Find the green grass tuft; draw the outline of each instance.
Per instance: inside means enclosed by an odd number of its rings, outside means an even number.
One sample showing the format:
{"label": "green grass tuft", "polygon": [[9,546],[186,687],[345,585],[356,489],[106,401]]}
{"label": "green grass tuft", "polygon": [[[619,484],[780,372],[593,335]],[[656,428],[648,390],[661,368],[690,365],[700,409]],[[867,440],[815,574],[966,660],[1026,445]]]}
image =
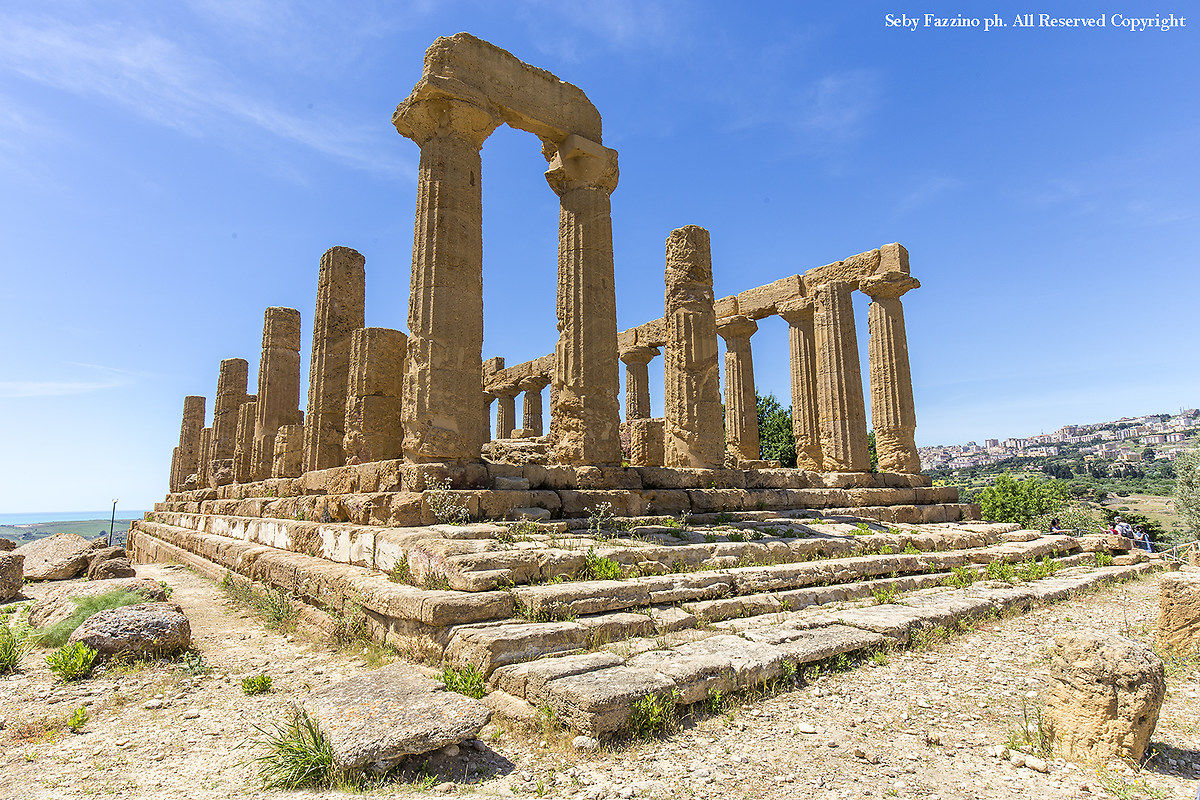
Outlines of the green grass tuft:
{"label": "green grass tuft", "polygon": [[477,699],[481,698],[486,694],[484,675],[473,665],[468,665],[461,669],[456,669],[449,667],[444,668],[441,679],[449,690]]}
{"label": "green grass tuft", "polygon": [[24,658],[30,651],[35,643],[28,628],[22,627],[14,628],[0,622],[0,674],[5,674],[18,670]]}
{"label": "green grass tuft", "polygon": [[331,746],[312,718],[303,710],[286,722],[273,724],[268,728],[254,726],[259,735],[252,743],[264,751],[251,761],[258,766],[259,777],[265,788],[291,790],[305,788],[322,789],[331,787],[337,778]]}
{"label": "green grass tuft", "polygon": [[625,577],[624,572],[620,564],[614,560],[596,555],[592,547],[585,555],[585,562],[576,575],[577,580],[620,580]]}
{"label": "green grass tuft", "polygon": [[37,630],[34,635],[39,645],[45,647],[59,647],[67,643],[72,633],[86,620],[98,612],[104,610],[149,602],[146,597],[138,593],[118,589],[103,594],[87,597],[71,598],[76,607],[74,612],[67,618],[48,627]]}
{"label": "green grass tuft", "polygon": [[64,682],[79,680],[90,676],[98,655],[97,651],[80,642],[75,642],[61,647],[54,651],[45,658],[50,670]]}
{"label": "green grass tuft", "polygon": [[74,733],[79,733],[82,728],[89,721],[90,717],[87,711],[84,707],[79,707],[73,711],[66,723],[68,728]]}

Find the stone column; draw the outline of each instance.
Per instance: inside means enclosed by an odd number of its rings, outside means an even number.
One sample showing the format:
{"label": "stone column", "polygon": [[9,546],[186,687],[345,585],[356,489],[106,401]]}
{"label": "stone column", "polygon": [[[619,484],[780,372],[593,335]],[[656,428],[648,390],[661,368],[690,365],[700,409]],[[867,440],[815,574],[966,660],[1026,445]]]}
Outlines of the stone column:
{"label": "stone column", "polygon": [[231,459],[234,455],[238,414],[239,409],[246,399],[248,371],[248,362],[243,358],[226,359],[221,362],[214,406],[214,411],[211,460]]}
{"label": "stone column", "polygon": [[491,424],[491,405],[496,399],[496,395],[486,392],[483,395],[483,421],[482,430],[483,434],[482,441],[485,443],[492,441]]}
{"label": "stone column", "polygon": [[304,441],[304,424],[284,425],[278,431],[275,438],[275,449],[273,455],[272,477],[279,478],[299,477],[303,471]]}
{"label": "stone column", "polygon": [[246,483],[255,479],[252,472],[252,459],[256,426],[258,400],[244,402],[239,408],[233,469],[235,483]]}
{"label": "stone column", "polygon": [[618,181],[617,152],[577,135],[570,135],[556,148],[546,147],[548,160],[547,181],[560,198],[558,288],[556,305],[559,337],[556,347],[553,379],[551,441],[553,461],[570,465],[619,465],[621,461],[616,311],[610,196]]}
{"label": "stone column", "polygon": [[543,432],[543,414],[542,391],[550,382],[549,378],[541,375],[527,377],[519,382],[518,387],[524,394],[523,399],[523,421],[522,426],[525,436],[530,437],[542,436]]}
{"label": "stone column", "polygon": [[851,295],[853,284],[843,281],[831,281],[816,288],[814,322],[818,360],[818,397],[823,470],[837,472],[866,472],[869,468],[866,416]]}
{"label": "stone column", "polygon": [[501,121],[483,108],[461,99],[439,96],[432,88],[401,103],[392,119],[398,131],[420,145],[417,206],[410,285],[408,354],[403,394],[404,453],[408,459],[424,462],[479,458],[485,421],[481,419],[483,315],[482,284],[482,218],[480,145]]}
{"label": "stone column", "polygon": [[719,468],[724,462],[717,338],[709,232],[698,226],[687,226],[673,231],[666,240],[665,299],[666,339],[664,354],[665,393],[664,460],[667,467]]}
{"label": "stone column", "polygon": [[301,319],[299,310],[282,307],[270,307],[265,310],[261,354],[257,386],[258,397],[251,465],[252,480],[262,480],[271,477],[274,448],[274,436],[280,426],[299,423]]}
{"label": "stone column", "polygon": [[199,459],[196,475],[197,480],[194,488],[203,488],[209,485],[210,468],[212,457],[212,427],[204,427],[201,432],[200,442],[198,447]]}
{"label": "stone column", "polygon": [[736,315],[719,321],[717,331],[726,343],[725,366],[725,425],[727,461],[735,465],[741,461],[755,461],[760,459],[758,420],[750,338],[758,329],[757,322],[744,315]]}
{"label": "stone column", "polygon": [[661,352],[657,347],[644,346],[632,348],[620,354],[620,360],[626,364],[626,423],[637,419],[649,418],[651,414],[649,388],[648,363]]}
{"label": "stone column", "polygon": [[204,427],[206,398],[202,396],[187,396],[184,400],[179,446],[178,488],[172,490],[179,492],[190,474],[204,473],[201,464],[201,433]]}
{"label": "stone column", "polygon": [[361,254],[349,247],[335,246],[321,256],[312,345],[303,463],[305,472],[342,466],[345,462],[343,446],[351,342],[354,331],[364,326],[365,302],[365,260]]}
{"label": "stone column", "polygon": [[778,308],[778,314],[789,324],[789,339],[792,407],[792,423],[797,459],[797,468],[812,471],[822,471],[822,460],[818,406],[817,373],[814,322],[814,308],[811,298],[801,298],[781,304]]}
{"label": "stone column", "polygon": [[402,457],[403,428],[401,422],[403,377],[407,338],[402,332],[383,328],[363,328],[355,331],[352,338],[348,394],[346,408],[344,446],[347,464],[357,464]]}
{"label": "stone column", "polygon": [[920,286],[920,281],[902,272],[896,271],[874,276],[863,281],[860,288],[871,298],[868,317],[869,329],[868,347],[872,418],[879,472],[920,473],[920,459],[915,443],[915,408],[901,295]]}
{"label": "stone column", "polygon": [[497,398],[496,431],[496,439],[510,439],[516,426],[515,403],[515,397],[519,390],[517,384],[509,384],[494,387],[493,392]]}
{"label": "stone column", "polygon": [[639,418],[629,421],[630,439],[630,462],[632,466],[663,467],[664,459],[664,419]]}

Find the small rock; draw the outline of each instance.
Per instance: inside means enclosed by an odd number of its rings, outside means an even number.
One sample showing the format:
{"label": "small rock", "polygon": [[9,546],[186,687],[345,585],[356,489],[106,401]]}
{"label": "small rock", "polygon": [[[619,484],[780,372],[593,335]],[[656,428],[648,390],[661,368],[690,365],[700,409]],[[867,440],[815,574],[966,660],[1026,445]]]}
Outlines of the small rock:
{"label": "small rock", "polygon": [[164,701],[159,699],[149,701],[144,704],[144,708],[150,710],[159,709],[164,706]]}
{"label": "small rock", "polygon": [[457,744],[450,744],[440,749],[442,755],[453,758],[459,755],[460,749]]}
{"label": "small rock", "polygon": [[857,758],[866,760],[866,752],[861,748],[854,748],[853,755]]}
{"label": "small rock", "polygon": [[598,749],[600,744],[598,740],[592,737],[581,735],[575,737],[572,741],[572,745],[576,750],[593,751]]}
{"label": "small rock", "polygon": [[195,709],[190,709],[185,711],[183,715],[183,719],[195,719],[200,717],[200,712]]}
{"label": "small rock", "polygon": [[152,757],[152,761],[160,762],[164,760],[166,754],[160,753],[155,753]]}
{"label": "small rock", "polygon": [[811,735],[817,733],[817,729],[811,724],[807,722],[802,722],[798,724],[797,729],[800,733]]}
{"label": "small rock", "polygon": [[1043,760],[1034,756],[1028,755],[1024,759],[1024,766],[1032,770],[1042,773],[1049,773],[1049,765]]}
{"label": "small rock", "polygon": [[1010,753],[1010,761],[1014,767],[1024,766],[1026,757],[1025,754],[1015,751]]}
{"label": "small rock", "polygon": [[433,791],[440,794],[449,794],[454,792],[456,788],[455,784],[451,782],[443,782],[433,786]]}

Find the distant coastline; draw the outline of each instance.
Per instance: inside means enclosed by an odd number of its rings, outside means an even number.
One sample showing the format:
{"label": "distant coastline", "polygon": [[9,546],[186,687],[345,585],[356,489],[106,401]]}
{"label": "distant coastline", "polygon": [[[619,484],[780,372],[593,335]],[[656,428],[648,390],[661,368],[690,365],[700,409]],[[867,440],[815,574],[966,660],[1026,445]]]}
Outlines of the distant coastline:
{"label": "distant coastline", "polygon": [[[0,513],[0,526],[9,526],[51,522],[78,522],[98,520],[109,521],[111,517],[111,509],[96,511],[40,512],[16,513]],[[116,514],[118,522],[142,518],[146,510],[130,510],[118,508]]]}

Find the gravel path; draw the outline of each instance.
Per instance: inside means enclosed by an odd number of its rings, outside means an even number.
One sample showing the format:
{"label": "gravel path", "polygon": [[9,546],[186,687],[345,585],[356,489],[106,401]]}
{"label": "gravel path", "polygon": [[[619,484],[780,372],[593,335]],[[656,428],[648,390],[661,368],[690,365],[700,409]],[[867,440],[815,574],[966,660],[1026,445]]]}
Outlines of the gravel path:
{"label": "gravel path", "polygon": [[[371,794],[422,793],[485,796],[776,798],[1082,798],[1194,798],[1200,771],[1200,675],[1195,668],[1168,677],[1169,694],[1154,738],[1159,755],[1143,770],[1116,769],[1102,773],[1052,761],[1047,775],[991,757],[987,749],[1005,742],[1024,705],[1036,708],[1048,639],[1058,631],[1118,632],[1149,642],[1153,633],[1158,579],[1153,577],[985,625],[970,632],[914,650],[891,653],[885,665],[868,664],[818,678],[803,688],[719,710],[699,720],[688,720],[670,737],[583,753],[571,747],[569,734],[485,728],[475,746],[431,759],[426,776],[417,783],[377,786]],[[23,673],[0,678],[0,798],[56,798],[84,796],[209,798],[295,796],[257,790],[249,740],[257,726],[281,717],[313,689],[371,668],[371,653],[346,653],[269,630],[259,618],[233,604],[215,584],[179,567],[140,565],[138,574],[167,582],[192,623],[193,639],[213,672],[203,676],[166,663],[100,671],[92,679],[66,687],[54,683],[39,653],[30,656]],[[240,678],[264,671],[274,679],[271,693],[252,697],[242,694]],[[92,718],[79,735],[65,732],[63,720],[78,706],[86,706]],[[26,589],[32,598],[46,587],[33,584]],[[303,797],[338,797],[344,793],[326,792]]]}

